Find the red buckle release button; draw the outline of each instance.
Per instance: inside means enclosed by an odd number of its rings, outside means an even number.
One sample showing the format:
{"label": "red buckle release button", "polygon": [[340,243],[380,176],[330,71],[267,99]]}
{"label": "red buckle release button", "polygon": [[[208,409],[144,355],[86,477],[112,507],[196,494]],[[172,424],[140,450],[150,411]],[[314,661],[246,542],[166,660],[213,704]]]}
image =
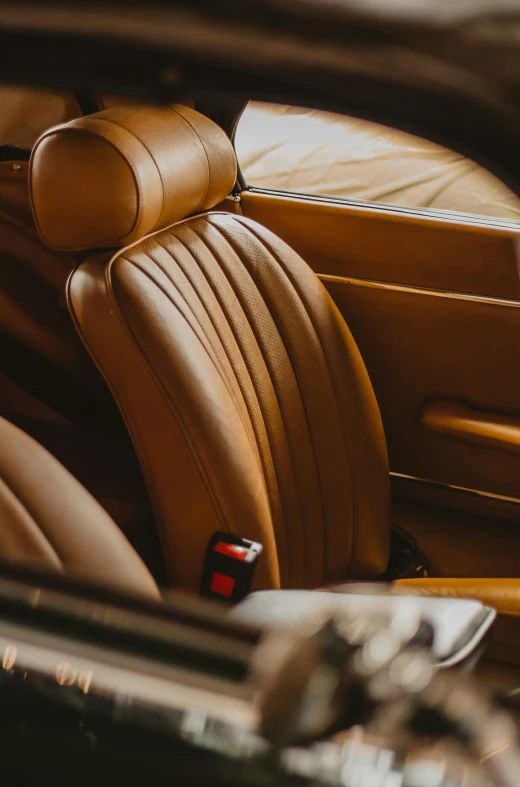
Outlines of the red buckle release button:
{"label": "red buckle release button", "polygon": [[249,552],[249,548],[240,545],[219,541],[213,550],[220,553],[237,560],[245,561]]}
{"label": "red buckle release button", "polygon": [[235,581],[232,577],[217,572],[212,575],[210,587],[211,591],[219,595],[229,598],[231,597],[234,589]]}
{"label": "red buckle release button", "polygon": [[220,599],[221,602],[236,603],[242,600],[250,591],[257,561],[263,549],[262,544],[221,531],[217,531],[212,535],[207,548],[202,573],[200,588],[201,595],[206,597]]}

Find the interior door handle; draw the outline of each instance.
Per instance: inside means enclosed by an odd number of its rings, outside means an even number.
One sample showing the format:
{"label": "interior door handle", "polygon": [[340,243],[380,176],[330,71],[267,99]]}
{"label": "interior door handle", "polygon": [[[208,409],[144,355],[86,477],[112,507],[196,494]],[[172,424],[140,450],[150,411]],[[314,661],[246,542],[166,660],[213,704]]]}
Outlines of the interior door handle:
{"label": "interior door handle", "polygon": [[487,447],[497,448],[501,450],[520,454],[520,418],[482,412],[473,408],[463,401],[447,399],[435,399],[427,403],[420,412],[420,421],[423,426],[437,434],[447,436],[462,442]]}

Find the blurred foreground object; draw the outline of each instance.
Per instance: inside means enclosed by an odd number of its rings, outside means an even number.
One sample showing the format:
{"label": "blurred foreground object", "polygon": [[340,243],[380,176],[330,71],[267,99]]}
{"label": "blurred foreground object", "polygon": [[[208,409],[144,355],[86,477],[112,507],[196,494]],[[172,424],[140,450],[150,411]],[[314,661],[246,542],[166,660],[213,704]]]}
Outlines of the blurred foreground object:
{"label": "blurred foreground object", "polygon": [[370,605],[350,597],[346,606],[334,608],[335,593],[317,593],[329,603],[297,626],[258,628],[233,619],[227,608],[180,596],[171,597],[167,605],[5,565],[0,567],[0,752],[6,783],[23,784],[126,785],[207,785],[227,787],[289,787],[326,785],[344,787],[507,787],[517,784],[520,764],[514,723],[460,670],[441,669],[433,648],[435,629],[423,614],[420,599],[397,596],[393,605],[385,604],[385,596],[373,596]]}
{"label": "blurred foreground object", "polygon": [[[490,696],[466,674],[459,670],[438,670],[432,655],[433,629],[421,616],[419,607],[411,597],[392,609],[382,609],[378,615],[363,607],[344,616],[337,612],[327,620],[315,624],[315,630],[301,633],[270,629],[253,656],[252,678],[260,688],[259,700],[262,734],[276,746],[294,746],[362,724],[361,738],[346,734],[341,755],[327,744],[329,765],[335,759],[340,782],[347,787],[358,785],[409,785],[429,787],[488,784],[518,785],[520,777],[520,754],[515,723],[505,712],[494,707]],[[399,777],[394,769],[399,761],[402,767]],[[293,762],[299,763],[299,757],[293,753]]]}

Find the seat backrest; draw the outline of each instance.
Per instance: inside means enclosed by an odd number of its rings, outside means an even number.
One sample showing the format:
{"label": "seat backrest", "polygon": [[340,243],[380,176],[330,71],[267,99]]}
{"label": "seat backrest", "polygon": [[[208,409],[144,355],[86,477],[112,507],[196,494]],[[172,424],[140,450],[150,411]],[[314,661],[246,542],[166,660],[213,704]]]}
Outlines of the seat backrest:
{"label": "seat backrest", "polygon": [[39,566],[68,574],[76,578],[155,598],[159,597],[158,588],[144,564],[112,520],[88,492],[43,448],[30,437],[0,417],[0,558],[24,565]]}
{"label": "seat backrest", "polygon": [[270,232],[243,217],[209,209],[223,200],[233,187],[237,170],[234,152],[226,135],[208,119],[186,108],[149,108],[109,110],[48,131],[34,147],[30,177],[34,215],[43,240],[53,248],[100,250],[80,265],[69,281],[69,307],[79,334],[107,380],[127,424],[143,468],[173,583],[188,589],[198,588],[206,545],[214,531],[222,530],[263,542],[264,551],[255,579],[255,587],[312,587],[350,577],[374,578],[386,568],[389,543],[389,479],[385,442],[377,404],[362,359],[344,321],[319,280],[301,258]]}

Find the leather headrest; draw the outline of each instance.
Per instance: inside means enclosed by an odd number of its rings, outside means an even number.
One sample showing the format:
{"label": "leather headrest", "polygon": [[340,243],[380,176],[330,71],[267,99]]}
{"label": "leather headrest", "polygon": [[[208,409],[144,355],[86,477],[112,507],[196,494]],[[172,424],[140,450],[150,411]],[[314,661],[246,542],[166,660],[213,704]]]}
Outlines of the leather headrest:
{"label": "leather headrest", "polygon": [[29,177],[34,218],[43,241],[53,249],[70,251],[125,246],[154,231],[162,229],[192,214],[212,208],[230,193],[236,178],[236,159],[231,143],[223,131],[208,118],[189,108],[178,105],[161,108],[146,106],[109,109],[50,129],[41,136],[33,149]]}

